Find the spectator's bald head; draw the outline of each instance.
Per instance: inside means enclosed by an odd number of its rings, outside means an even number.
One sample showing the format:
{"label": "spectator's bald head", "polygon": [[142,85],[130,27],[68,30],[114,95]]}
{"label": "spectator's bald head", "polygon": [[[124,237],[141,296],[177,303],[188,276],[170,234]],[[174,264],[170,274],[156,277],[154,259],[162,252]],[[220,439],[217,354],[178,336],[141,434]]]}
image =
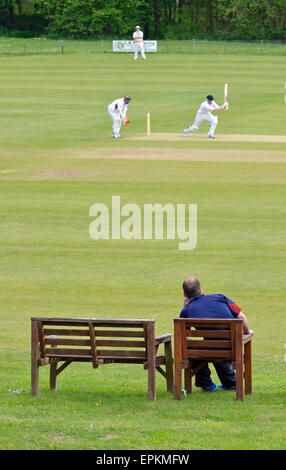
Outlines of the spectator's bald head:
{"label": "spectator's bald head", "polygon": [[183,287],[184,295],[188,298],[190,299],[201,293],[201,287],[200,282],[197,278],[193,277],[189,277],[185,279],[183,283]]}

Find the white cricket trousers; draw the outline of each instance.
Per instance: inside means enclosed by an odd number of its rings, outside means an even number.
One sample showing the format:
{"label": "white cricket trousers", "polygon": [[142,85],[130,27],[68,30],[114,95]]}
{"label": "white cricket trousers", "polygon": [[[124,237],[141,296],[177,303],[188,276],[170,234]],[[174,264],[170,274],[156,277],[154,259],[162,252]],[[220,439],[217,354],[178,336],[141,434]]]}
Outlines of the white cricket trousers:
{"label": "white cricket trousers", "polygon": [[213,115],[210,113],[203,115],[197,115],[195,119],[194,124],[186,129],[186,132],[191,132],[196,131],[198,130],[201,123],[205,120],[209,121],[210,125],[208,133],[208,137],[209,136],[213,137],[214,135],[215,129],[217,125],[218,121],[218,117]]}
{"label": "white cricket trousers", "polygon": [[143,42],[134,42],[134,60],[137,60],[138,56],[138,50],[140,50],[142,58],[145,60],[146,60],[146,57],[144,51],[144,47]]}
{"label": "white cricket trousers", "polygon": [[108,107],[108,112],[113,122],[112,131],[113,129],[113,136],[118,136],[119,134],[122,122],[122,121],[118,113],[114,112],[111,108]]}

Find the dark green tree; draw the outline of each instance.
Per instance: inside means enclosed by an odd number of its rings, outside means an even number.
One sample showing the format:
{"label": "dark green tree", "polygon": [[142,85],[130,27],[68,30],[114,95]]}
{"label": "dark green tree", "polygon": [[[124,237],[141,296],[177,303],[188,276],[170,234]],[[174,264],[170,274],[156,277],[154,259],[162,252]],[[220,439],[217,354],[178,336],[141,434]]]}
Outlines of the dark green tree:
{"label": "dark green tree", "polygon": [[[203,38],[212,39],[216,38],[225,39],[286,39],[286,0],[33,0],[37,5],[34,15],[45,20],[42,24],[47,25],[46,32],[62,36],[81,38],[111,36],[121,38],[130,38],[137,23],[144,29],[145,39],[152,38]],[[0,0],[0,25],[21,25],[14,20],[17,18],[22,21],[23,0]]]}

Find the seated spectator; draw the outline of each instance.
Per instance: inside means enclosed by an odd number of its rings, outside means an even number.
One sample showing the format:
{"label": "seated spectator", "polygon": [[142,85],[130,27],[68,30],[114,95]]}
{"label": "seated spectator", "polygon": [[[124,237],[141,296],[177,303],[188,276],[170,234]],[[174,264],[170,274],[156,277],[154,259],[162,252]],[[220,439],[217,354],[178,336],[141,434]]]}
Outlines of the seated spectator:
{"label": "seated spectator", "polygon": [[[184,306],[180,314],[180,318],[186,318],[231,319],[235,318],[243,320],[243,334],[253,334],[249,327],[248,321],[246,317],[242,312],[241,308],[233,301],[226,296],[221,294],[217,294],[203,295],[200,282],[196,277],[189,277],[183,281]],[[210,370],[207,364],[199,370],[195,376],[195,385],[205,391],[215,391],[216,389],[225,390],[236,390],[236,375],[230,363],[213,363],[221,383],[218,387],[212,380]]]}

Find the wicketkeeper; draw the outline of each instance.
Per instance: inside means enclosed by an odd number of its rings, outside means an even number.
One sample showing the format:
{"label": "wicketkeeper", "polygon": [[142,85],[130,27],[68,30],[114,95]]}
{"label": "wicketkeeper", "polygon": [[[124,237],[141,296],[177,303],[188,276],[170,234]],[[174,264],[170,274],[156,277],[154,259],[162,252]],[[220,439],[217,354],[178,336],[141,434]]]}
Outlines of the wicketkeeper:
{"label": "wicketkeeper", "polygon": [[196,115],[194,124],[185,129],[183,135],[186,137],[189,132],[197,131],[201,123],[205,120],[209,121],[210,125],[209,124],[208,138],[215,138],[214,134],[218,121],[218,117],[213,115],[210,111],[218,111],[222,110],[227,109],[228,104],[226,100],[222,106],[218,106],[214,100],[214,98],[212,95],[208,95],[205,100],[201,105]]}
{"label": "wicketkeeper", "polygon": [[128,126],[130,121],[128,120],[126,116],[129,102],[131,101],[131,97],[129,96],[124,96],[126,97],[117,99],[110,104],[109,104],[108,108],[108,112],[113,122],[113,124],[112,131],[113,129],[112,137],[115,138],[121,138],[121,135],[119,134],[122,122],[124,122],[124,126]]}

